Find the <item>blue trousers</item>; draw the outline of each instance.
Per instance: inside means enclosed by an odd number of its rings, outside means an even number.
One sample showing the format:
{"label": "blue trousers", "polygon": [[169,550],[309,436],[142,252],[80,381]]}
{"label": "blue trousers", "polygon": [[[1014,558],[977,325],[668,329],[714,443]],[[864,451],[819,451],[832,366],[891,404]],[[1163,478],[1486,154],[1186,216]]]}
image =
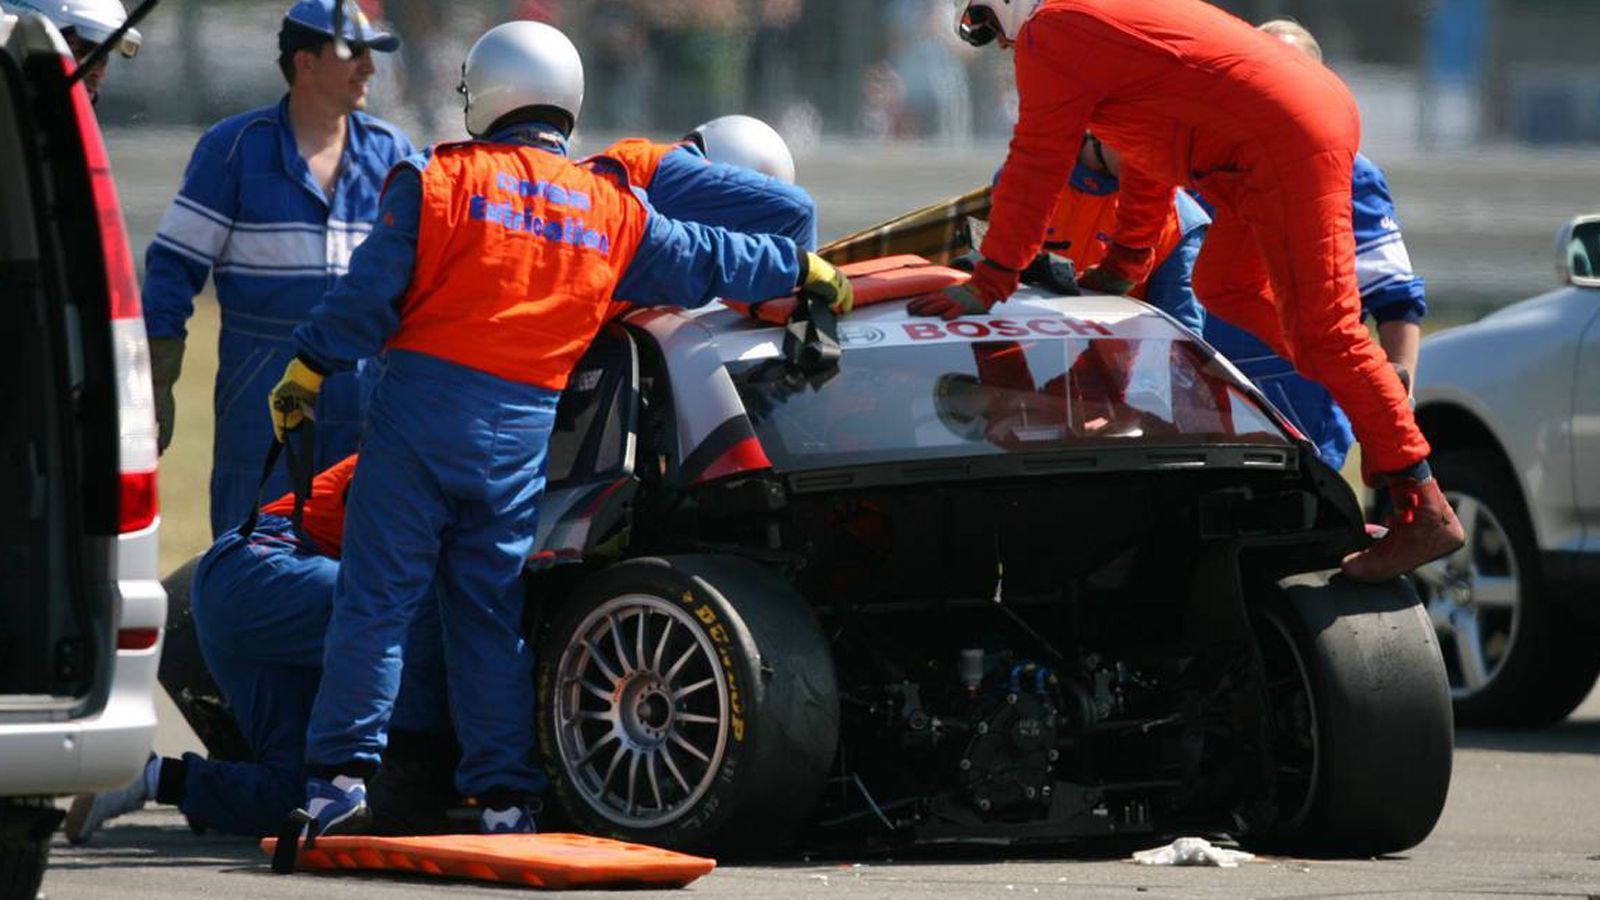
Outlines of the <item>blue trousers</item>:
{"label": "blue trousers", "polygon": [[533,652],[524,638],[520,573],[533,543],[558,392],[507,381],[419,353],[392,351],[374,393],[348,505],[342,563],[337,584],[323,679],[311,712],[306,761],[314,767],[349,768],[375,764],[384,750],[400,682],[406,629],[426,600],[430,584],[437,583],[452,711],[462,755],[455,786],[465,795],[479,795],[492,788],[537,793],[548,786],[535,758]]}
{"label": "blue trousers", "polygon": [[1200,334],[1206,322],[1205,312],[1193,291],[1192,276],[1206,230],[1201,228],[1190,233],[1153,271],[1147,283],[1145,297],[1147,302],[1170,315],[1195,334]]}
{"label": "blue trousers", "polygon": [[[339,563],[318,553],[295,536],[287,519],[263,515],[255,533],[245,539],[230,531],[205,554],[195,573],[190,600],[203,656],[255,758],[250,763],[216,762],[189,753],[181,810],[191,823],[215,831],[256,836],[273,835],[288,813],[304,802],[304,734],[319,684]],[[425,732],[442,730],[445,719],[441,628],[436,614],[418,616],[407,638],[407,670],[395,715],[396,727]]]}
{"label": "blue trousers", "polygon": [[[219,367],[214,396],[214,435],[212,473],[210,484],[210,516],[214,540],[240,524],[258,503],[276,499],[291,490],[285,470],[280,466],[270,478],[262,501],[257,499],[261,468],[273,434],[266,400],[295,352],[287,336],[295,322],[278,323],[226,311],[219,343]],[[356,374],[335,374],[325,381],[317,404],[315,469],[319,473],[355,451],[360,433],[362,404]]]}
{"label": "blue trousers", "polygon": [[1289,362],[1274,354],[1266,345],[1249,333],[1215,316],[1206,318],[1204,336],[1217,350],[1230,359],[1315,446],[1324,462],[1336,469],[1342,468],[1346,457],[1355,440],[1352,427],[1346,415],[1323,386],[1300,375]]}

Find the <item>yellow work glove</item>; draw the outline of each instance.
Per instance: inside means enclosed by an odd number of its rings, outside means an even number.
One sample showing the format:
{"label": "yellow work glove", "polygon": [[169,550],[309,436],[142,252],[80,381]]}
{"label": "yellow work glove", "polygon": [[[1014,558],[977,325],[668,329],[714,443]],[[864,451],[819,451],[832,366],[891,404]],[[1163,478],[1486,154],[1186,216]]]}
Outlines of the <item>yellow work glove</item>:
{"label": "yellow work glove", "polygon": [[841,315],[848,313],[853,307],[853,288],[849,279],[841,274],[836,267],[815,253],[807,252],[802,259],[802,270],[798,286],[802,294],[817,298],[827,302],[834,313]]}
{"label": "yellow work glove", "polygon": [[287,365],[282,379],[273,389],[269,398],[269,406],[276,438],[280,442],[284,441],[286,431],[296,428],[306,419],[313,417],[313,410],[324,379],[323,375],[313,370],[296,357]]}

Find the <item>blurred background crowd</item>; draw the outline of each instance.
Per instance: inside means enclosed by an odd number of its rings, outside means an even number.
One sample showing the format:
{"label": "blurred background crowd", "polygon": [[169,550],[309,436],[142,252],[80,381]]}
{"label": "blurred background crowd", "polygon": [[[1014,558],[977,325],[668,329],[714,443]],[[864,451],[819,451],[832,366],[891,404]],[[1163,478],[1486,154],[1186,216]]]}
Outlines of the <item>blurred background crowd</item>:
{"label": "blurred background crowd", "polygon": [[[366,11],[403,37],[401,52],[378,57],[368,110],[403,127],[417,144],[465,137],[455,88],[466,49],[487,28],[516,17],[547,21],[568,32],[585,56],[588,91],[576,150],[592,153],[624,133],[671,139],[713,116],[741,111],[778,126],[797,154],[799,182],[818,199],[823,241],[987,182],[1003,159],[1015,108],[1009,54],[971,49],[955,39],[953,0],[360,0]],[[1600,20],[1598,0],[1213,0],[1253,22],[1287,14],[1311,27],[1362,106],[1365,151],[1388,171],[1415,268],[1428,280],[1429,328],[1458,323],[1555,286],[1555,232],[1570,216],[1600,210],[1600,61],[1592,51]],[[291,0],[164,0],[140,26],[146,40],[138,58],[113,60],[99,109],[136,254],[142,259],[202,129],[228,116],[277,101],[285,88],[275,64],[278,23]],[[163,571],[209,544],[204,487],[211,442],[210,402],[216,305],[202,295],[180,386],[178,435],[163,464]]]}
{"label": "blurred background crowd", "polygon": [[[951,0],[383,0],[361,0],[367,13],[390,24],[405,42],[398,63],[381,72],[373,108],[431,138],[457,135],[453,117],[456,68],[471,40],[492,24],[518,17],[548,21],[573,35],[588,63],[587,126],[599,130],[676,131],[733,108],[766,118],[802,147],[826,135],[958,143],[1007,135],[1014,104],[1005,55],[976,52],[955,40]],[[1403,146],[1427,147],[1514,141],[1545,145],[1600,141],[1600,79],[1594,79],[1592,37],[1600,28],[1600,4],[1589,0],[1215,0],[1252,21],[1288,14],[1310,27],[1359,94],[1386,97],[1382,116],[1368,112],[1371,137]],[[165,0],[146,28],[147,44],[134,73],[113,80],[101,112],[108,123],[201,124],[276,97],[272,36],[284,4],[273,0]]]}
{"label": "blurred background crowd", "polygon": [[[800,161],[800,181],[820,200],[823,240],[981,184],[999,165],[1016,111],[1009,53],[976,51],[955,38],[953,0],[357,0],[366,11],[402,37],[400,53],[378,57],[368,110],[401,126],[417,144],[465,138],[456,87],[465,50],[486,28],[517,17],[546,21],[569,33],[585,57],[588,93],[575,145],[591,153],[621,134],[672,140],[706,119],[733,112],[757,115],[779,128]],[[1600,32],[1600,3],[1595,0],[1211,0],[1252,22],[1291,15],[1312,29],[1363,108],[1364,151],[1388,171],[1417,268],[1429,279],[1434,308],[1472,316],[1528,293],[1549,272],[1552,235],[1568,217],[1600,208],[1582,177],[1600,167],[1600,61],[1593,53],[1593,36]],[[201,129],[232,114],[276,101],[285,88],[274,65],[277,31],[287,0],[164,0],[142,27],[145,48],[135,60],[115,60],[100,104],[136,244],[151,234]]]}

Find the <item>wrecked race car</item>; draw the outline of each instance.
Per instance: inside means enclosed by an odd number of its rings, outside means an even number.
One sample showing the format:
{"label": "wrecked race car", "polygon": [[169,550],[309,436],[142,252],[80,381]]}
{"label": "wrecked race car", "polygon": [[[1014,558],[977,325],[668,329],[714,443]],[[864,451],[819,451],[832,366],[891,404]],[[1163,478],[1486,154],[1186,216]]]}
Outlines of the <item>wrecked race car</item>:
{"label": "wrecked race car", "polygon": [[1230,833],[1248,844],[1310,854],[1367,855],[1405,850],[1427,837],[1445,804],[1453,754],[1450,699],[1434,631],[1407,582],[1363,586],[1335,574],[1341,557],[1368,541],[1356,496],[1228,362],[1163,314],[1130,298],[1065,296],[1031,286],[985,315],[947,322],[908,316],[904,293],[963,276],[909,256],[851,266],[862,279],[887,279],[844,321],[764,309],[639,310],[607,326],[578,368],[561,403],[537,548],[525,576],[539,657],[539,737],[558,806],[574,828],[637,842],[722,853],[955,841],[1039,842],[1194,831]]}

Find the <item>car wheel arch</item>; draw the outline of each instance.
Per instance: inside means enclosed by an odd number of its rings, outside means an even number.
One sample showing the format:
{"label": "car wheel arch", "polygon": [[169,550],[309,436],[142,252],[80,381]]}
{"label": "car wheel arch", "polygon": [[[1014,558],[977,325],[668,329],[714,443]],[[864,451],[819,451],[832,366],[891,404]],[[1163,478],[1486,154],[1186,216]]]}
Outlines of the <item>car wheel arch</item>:
{"label": "car wheel arch", "polygon": [[[1500,475],[1516,485],[1516,495],[1520,504],[1517,511],[1532,526],[1537,547],[1545,546],[1544,536],[1540,533],[1541,524],[1532,512],[1528,497],[1528,489],[1504,445],[1487,423],[1477,414],[1458,405],[1446,403],[1435,403],[1419,407],[1416,413],[1416,421],[1437,454],[1442,448],[1460,449],[1475,448],[1490,452],[1495,458]],[[1537,553],[1530,563],[1536,566],[1540,564]],[[1442,488],[1449,489],[1449,484],[1443,484]]]}

